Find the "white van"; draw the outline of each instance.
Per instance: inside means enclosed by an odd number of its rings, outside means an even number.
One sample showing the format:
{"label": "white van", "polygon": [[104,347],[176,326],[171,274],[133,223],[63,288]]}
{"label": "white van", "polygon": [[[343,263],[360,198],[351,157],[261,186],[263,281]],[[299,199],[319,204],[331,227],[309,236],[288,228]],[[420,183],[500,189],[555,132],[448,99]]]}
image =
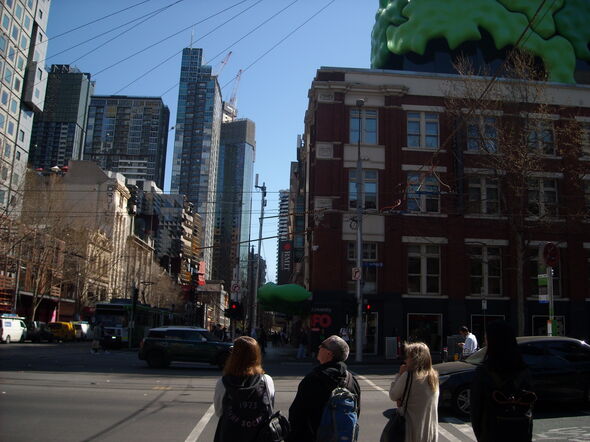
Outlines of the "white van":
{"label": "white van", "polygon": [[0,331],[1,341],[8,344],[12,342],[24,342],[26,336],[27,328],[24,321],[25,319],[14,314],[3,314],[0,318]]}

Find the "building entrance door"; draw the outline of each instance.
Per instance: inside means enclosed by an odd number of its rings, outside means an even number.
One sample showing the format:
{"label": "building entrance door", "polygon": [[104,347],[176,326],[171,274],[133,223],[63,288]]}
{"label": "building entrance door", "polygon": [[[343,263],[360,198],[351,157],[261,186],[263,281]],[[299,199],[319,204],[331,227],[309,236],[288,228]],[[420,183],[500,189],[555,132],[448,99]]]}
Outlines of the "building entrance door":
{"label": "building entrance door", "polygon": [[440,354],[442,343],[442,314],[425,314],[409,313],[407,319],[407,336],[409,342],[423,342],[427,344],[431,353]]}

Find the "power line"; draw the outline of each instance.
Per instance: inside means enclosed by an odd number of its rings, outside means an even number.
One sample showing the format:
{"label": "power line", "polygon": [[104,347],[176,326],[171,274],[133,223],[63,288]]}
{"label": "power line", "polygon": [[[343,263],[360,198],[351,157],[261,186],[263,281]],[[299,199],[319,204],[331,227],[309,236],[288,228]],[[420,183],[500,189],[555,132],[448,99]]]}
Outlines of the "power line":
{"label": "power line", "polygon": [[87,23],[68,30],[47,39],[46,42],[60,37],[67,34],[83,28],[90,25],[106,19],[113,16],[151,1],[152,0],[143,0],[143,1],[117,11],[94,20]]}

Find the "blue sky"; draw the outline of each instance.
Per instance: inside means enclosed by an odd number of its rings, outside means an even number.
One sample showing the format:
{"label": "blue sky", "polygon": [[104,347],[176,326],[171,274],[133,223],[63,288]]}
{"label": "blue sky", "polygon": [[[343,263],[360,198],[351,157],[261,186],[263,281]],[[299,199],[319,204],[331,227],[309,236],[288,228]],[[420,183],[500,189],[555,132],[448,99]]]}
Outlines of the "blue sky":
{"label": "blue sky", "polygon": [[[288,189],[290,161],[295,161],[297,135],[302,133],[308,91],[317,69],[322,66],[369,68],[370,62],[371,32],[379,0],[149,0],[128,10],[61,36],[65,32],[142,2],[141,0],[52,0],[48,29],[48,55],[45,64],[71,64],[91,74],[96,83],[95,94],[111,94],[161,96],[171,112],[171,126],[175,124],[181,51],[193,38],[193,47],[203,47],[205,61],[218,71],[224,99],[229,100],[235,84],[233,80],[240,69],[244,70],[237,92],[238,116],[251,119],[256,123],[257,146],[255,171],[266,184],[268,195],[265,216],[275,216],[278,211],[278,190]],[[268,265],[268,279],[274,281],[276,270],[276,239],[263,241],[262,254]],[[260,194],[254,193],[252,225],[253,236],[257,236],[260,210]],[[277,219],[272,218],[264,220],[263,237],[277,235]],[[173,136],[171,130],[168,142],[168,155],[165,190],[169,190]],[[221,62],[230,50],[232,55],[222,69]]]}

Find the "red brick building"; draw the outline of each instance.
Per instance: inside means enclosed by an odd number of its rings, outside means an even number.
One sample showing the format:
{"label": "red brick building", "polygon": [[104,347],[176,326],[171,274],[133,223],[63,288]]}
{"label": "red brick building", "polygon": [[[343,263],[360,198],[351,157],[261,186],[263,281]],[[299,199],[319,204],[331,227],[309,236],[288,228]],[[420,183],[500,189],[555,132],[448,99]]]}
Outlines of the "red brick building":
{"label": "red brick building", "polygon": [[[522,325],[524,335],[545,334],[549,306],[539,301],[538,275],[539,248],[549,241],[557,245],[561,253],[554,280],[554,304],[559,333],[582,338],[590,337],[590,112],[590,86],[547,84],[547,111],[541,115],[531,106],[528,115],[504,105],[495,110],[472,108],[462,120],[449,111],[449,88],[461,80],[459,76],[345,68],[320,68],[312,84],[305,121],[304,146],[300,155],[304,173],[300,184],[306,195],[305,285],[313,294],[313,308],[332,317],[331,333],[353,324],[350,301],[355,289],[351,274],[356,258],[356,164],[359,145],[363,171],[363,297],[371,309],[365,313],[366,354],[384,354],[385,336],[424,340],[436,354],[447,344],[446,336],[456,334],[461,325],[468,325],[482,341],[483,322],[503,318]],[[502,158],[503,148],[496,124],[520,119],[530,152],[535,152],[537,164],[526,173],[526,186],[520,198],[503,184],[513,165],[491,169],[485,157]],[[525,249],[520,257],[512,223],[516,220],[524,226],[519,236]],[[522,280],[522,307],[518,309],[517,281]],[[517,205],[524,211],[515,218]]]}

